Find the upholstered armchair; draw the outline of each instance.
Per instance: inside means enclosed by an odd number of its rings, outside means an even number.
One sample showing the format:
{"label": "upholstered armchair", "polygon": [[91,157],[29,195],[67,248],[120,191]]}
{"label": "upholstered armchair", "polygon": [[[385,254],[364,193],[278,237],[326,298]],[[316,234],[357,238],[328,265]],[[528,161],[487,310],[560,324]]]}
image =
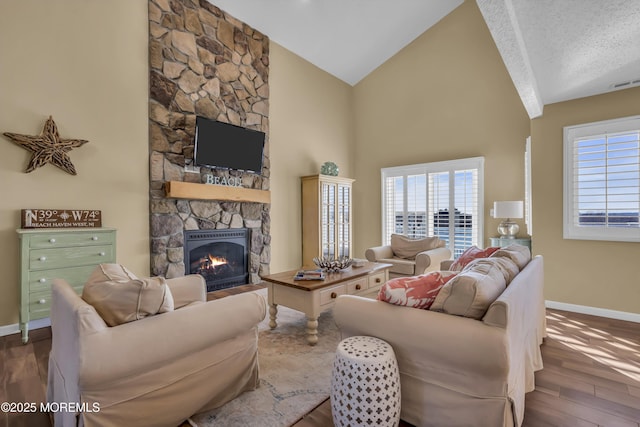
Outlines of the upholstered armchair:
{"label": "upholstered armchair", "polygon": [[63,411],[54,413],[55,426],[164,426],[175,427],[191,415],[221,406],[245,391],[258,387],[258,323],[264,319],[266,312],[264,298],[251,292],[206,302],[205,283],[201,276],[191,275],[166,281],[172,298],[171,310],[110,327],[93,306],[81,298],[67,282],[55,279],[52,288],[51,323],[52,329],[52,346],[49,362],[47,397],[49,402],[82,404],[76,412]]}
{"label": "upholstered armchair", "polygon": [[397,276],[411,276],[424,274],[428,272],[440,270],[440,262],[450,259],[452,254],[450,250],[446,247],[446,242],[436,237],[429,237],[421,239],[410,239],[405,236],[394,234],[391,237],[391,244],[369,248],[365,252],[365,256],[369,261],[374,262],[388,263],[392,265],[389,272]]}

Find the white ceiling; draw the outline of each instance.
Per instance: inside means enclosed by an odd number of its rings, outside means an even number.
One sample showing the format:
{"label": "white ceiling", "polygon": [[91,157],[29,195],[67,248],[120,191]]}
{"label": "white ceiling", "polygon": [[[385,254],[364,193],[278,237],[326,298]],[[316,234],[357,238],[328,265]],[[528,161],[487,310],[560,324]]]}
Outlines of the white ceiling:
{"label": "white ceiling", "polygon": [[[629,82],[633,85],[640,85],[640,0],[476,0],[526,109],[531,118],[542,115],[543,105],[617,90],[615,84]],[[463,0],[291,0],[209,0],[221,9],[267,35],[277,43],[347,83],[354,85],[372,71],[461,4]]]}
{"label": "white ceiling", "polygon": [[349,84],[354,85],[376,68],[461,4],[463,0],[397,0],[393,2],[386,0],[208,0],[219,8],[262,32],[275,42]]}

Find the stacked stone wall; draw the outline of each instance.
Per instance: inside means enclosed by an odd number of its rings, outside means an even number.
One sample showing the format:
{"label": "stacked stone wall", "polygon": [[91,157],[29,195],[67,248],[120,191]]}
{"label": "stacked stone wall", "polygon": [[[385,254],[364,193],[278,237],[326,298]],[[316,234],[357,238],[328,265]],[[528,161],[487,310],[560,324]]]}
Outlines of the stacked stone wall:
{"label": "stacked stone wall", "polygon": [[[260,282],[259,274],[268,274],[270,259],[270,229],[269,204],[215,200],[169,199],[165,197],[164,184],[169,181],[204,183],[208,175],[242,178],[242,187],[269,190],[269,87],[268,83],[269,63],[269,41],[267,37],[204,0],[149,0],[149,86],[150,194],[151,273],[171,278],[185,274],[183,230],[235,228],[250,228],[251,233],[249,269],[252,283]],[[192,165],[196,115],[260,131],[266,134],[263,168],[260,174],[205,168],[194,169]]]}

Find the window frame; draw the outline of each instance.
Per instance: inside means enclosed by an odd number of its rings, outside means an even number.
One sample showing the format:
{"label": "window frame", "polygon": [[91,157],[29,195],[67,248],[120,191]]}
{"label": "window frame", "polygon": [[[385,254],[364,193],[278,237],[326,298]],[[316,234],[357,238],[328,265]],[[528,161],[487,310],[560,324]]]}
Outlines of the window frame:
{"label": "window frame", "polygon": [[[596,226],[580,227],[575,219],[579,213],[574,205],[574,200],[576,193],[574,182],[574,176],[576,169],[576,165],[574,144],[577,139],[594,138],[621,133],[640,132],[640,115],[563,127],[563,153],[564,157],[563,180],[563,238],[578,240],[596,240],[630,242],[640,242],[640,227],[633,228],[625,227]],[[640,191],[640,178],[637,186]]]}
{"label": "window frame", "polygon": [[[427,178],[426,187],[427,207],[427,216],[429,211],[428,198],[428,192],[429,182],[428,177],[430,173],[451,172],[464,170],[477,169],[477,246],[483,246],[484,236],[484,157],[480,156],[479,157],[465,158],[461,159],[391,167],[381,169],[381,201],[382,209],[381,213],[382,237],[382,245],[389,245],[388,236],[396,232],[387,233],[387,206],[386,179],[390,177],[407,176],[425,174]],[[452,253],[455,253],[455,241],[449,239],[448,246]],[[404,207],[405,215],[407,212],[407,200],[404,200],[405,208]],[[454,199],[453,194],[449,198]]]}
{"label": "window frame", "polygon": [[532,195],[532,163],[531,140],[531,136],[526,138],[525,145],[524,166],[525,164],[525,184],[524,211],[525,223],[528,235],[533,236],[533,218]]}

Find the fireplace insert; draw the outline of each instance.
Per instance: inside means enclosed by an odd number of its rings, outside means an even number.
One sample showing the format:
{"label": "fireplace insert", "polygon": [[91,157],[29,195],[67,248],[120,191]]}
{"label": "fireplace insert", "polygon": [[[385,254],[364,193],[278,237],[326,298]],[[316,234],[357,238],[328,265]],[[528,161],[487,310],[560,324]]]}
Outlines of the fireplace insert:
{"label": "fireplace insert", "polygon": [[250,237],[250,229],[241,229],[205,230],[192,230],[184,232],[184,252],[185,274],[199,274],[204,277],[207,285],[207,292],[228,288],[249,283],[249,273],[248,256]]}

